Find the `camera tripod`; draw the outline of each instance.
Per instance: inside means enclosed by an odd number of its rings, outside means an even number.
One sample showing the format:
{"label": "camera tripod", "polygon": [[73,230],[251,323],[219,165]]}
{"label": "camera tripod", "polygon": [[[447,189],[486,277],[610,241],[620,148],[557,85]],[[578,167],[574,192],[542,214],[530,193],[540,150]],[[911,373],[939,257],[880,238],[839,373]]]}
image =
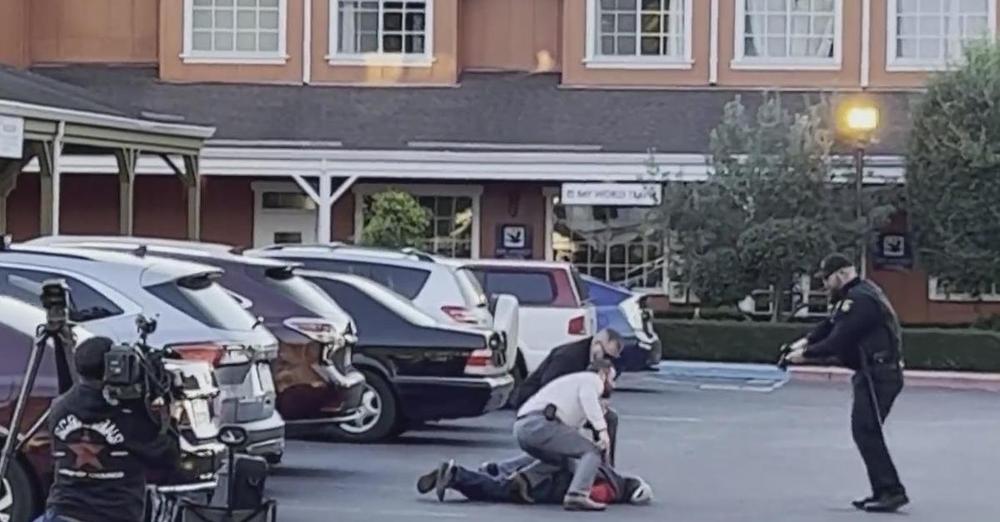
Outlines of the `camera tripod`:
{"label": "camera tripod", "polygon": [[[64,280],[48,280],[43,285],[41,300],[46,312],[46,323],[38,327],[10,424],[0,457],[0,476],[5,478],[11,461],[16,453],[40,430],[47,420],[50,412],[48,407],[24,435],[20,435],[26,405],[33,388],[46,349],[51,342],[55,352],[59,394],[65,393],[73,385],[73,378],[70,368],[68,355],[75,344],[75,336],[68,318],[67,295],[67,287]],[[0,482],[0,488],[5,488],[5,482]]]}

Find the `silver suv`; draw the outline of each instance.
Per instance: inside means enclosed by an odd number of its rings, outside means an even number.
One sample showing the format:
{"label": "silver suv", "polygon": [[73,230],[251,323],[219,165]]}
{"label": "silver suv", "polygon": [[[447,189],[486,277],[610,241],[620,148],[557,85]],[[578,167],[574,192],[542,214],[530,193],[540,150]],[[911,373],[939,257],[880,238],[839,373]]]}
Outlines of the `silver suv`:
{"label": "silver suv", "polygon": [[42,282],[54,278],[64,279],[70,287],[71,301],[70,319],[85,326],[90,332],[124,342],[134,341],[136,337],[136,318],[141,314],[158,319],[158,328],[148,339],[151,346],[170,348],[185,359],[207,361],[214,367],[221,393],[216,406],[220,422],[242,425],[250,435],[245,451],[275,460],[283,453],[285,424],[275,407],[276,396],[269,364],[277,355],[277,340],[254,317],[240,307],[224,289],[215,282],[222,270],[203,265],[160,258],[144,258],[141,253],[130,254],[81,249],[32,247],[19,245],[0,251],[0,293],[37,306]]}

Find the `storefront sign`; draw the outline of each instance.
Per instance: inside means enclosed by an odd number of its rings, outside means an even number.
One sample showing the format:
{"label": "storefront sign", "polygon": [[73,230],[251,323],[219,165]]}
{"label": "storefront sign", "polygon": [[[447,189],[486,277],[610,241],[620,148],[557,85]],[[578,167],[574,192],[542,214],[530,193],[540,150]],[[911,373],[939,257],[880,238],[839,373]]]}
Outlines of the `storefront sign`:
{"label": "storefront sign", "polygon": [[660,204],[662,199],[662,185],[654,183],[563,183],[560,203],[564,205],[615,206],[655,206]]}
{"label": "storefront sign", "polygon": [[22,158],[24,126],[24,120],[20,117],[0,116],[0,157],[5,158]]}
{"label": "storefront sign", "polygon": [[531,259],[533,254],[531,237],[529,227],[525,225],[515,224],[503,224],[498,227],[495,257],[509,259]]}
{"label": "storefront sign", "polygon": [[877,237],[876,245],[872,253],[872,261],[875,268],[880,269],[888,268],[905,269],[909,269],[913,267],[914,259],[910,238],[907,234],[893,233],[880,233]]}

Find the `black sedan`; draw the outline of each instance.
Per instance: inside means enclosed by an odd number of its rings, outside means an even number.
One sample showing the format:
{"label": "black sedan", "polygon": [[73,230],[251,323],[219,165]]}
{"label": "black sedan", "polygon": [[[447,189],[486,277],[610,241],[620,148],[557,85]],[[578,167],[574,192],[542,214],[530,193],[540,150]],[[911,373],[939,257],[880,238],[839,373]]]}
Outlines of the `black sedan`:
{"label": "black sedan", "polygon": [[366,382],[360,415],[356,419],[331,426],[334,435],[342,440],[368,442],[394,437],[414,424],[425,421],[473,417],[501,408],[506,402],[513,388],[513,379],[505,370],[505,341],[496,332],[442,323],[418,309],[410,301],[382,285],[357,276],[303,270],[302,275],[324,290],[354,318],[358,329],[358,341],[353,358],[354,366],[364,373]]}

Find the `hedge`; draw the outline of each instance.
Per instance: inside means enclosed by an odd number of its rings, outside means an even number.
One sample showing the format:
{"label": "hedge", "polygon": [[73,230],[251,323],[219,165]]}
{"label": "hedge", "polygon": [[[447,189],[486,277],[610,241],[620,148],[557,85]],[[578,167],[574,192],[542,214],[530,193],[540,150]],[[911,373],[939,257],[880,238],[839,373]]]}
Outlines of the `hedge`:
{"label": "hedge", "polygon": [[[688,360],[733,362],[774,363],[781,344],[796,340],[812,328],[809,324],[695,320],[658,320],[653,324],[664,345],[664,360]],[[911,369],[1000,372],[1000,332],[970,329],[960,330],[932,328],[904,328],[904,353],[906,368]]]}

